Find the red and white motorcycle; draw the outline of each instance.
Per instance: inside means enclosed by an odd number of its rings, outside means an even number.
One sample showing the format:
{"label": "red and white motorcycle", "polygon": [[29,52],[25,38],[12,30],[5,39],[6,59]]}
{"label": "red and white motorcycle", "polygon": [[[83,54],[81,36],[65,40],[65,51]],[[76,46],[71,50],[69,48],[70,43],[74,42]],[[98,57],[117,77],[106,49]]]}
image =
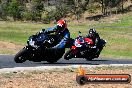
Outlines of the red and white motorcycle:
{"label": "red and white motorcycle", "polygon": [[68,60],[72,58],[85,58],[87,60],[93,60],[93,59],[98,57],[96,56],[100,56],[96,54],[100,54],[100,53],[105,45],[106,45],[106,40],[100,39],[98,48],[93,46],[93,42],[92,39],[86,37],[80,36],[80,33],[79,36],[73,40],[73,44],[71,48],[69,48],[71,49],[67,51],[64,56],[64,59]]}

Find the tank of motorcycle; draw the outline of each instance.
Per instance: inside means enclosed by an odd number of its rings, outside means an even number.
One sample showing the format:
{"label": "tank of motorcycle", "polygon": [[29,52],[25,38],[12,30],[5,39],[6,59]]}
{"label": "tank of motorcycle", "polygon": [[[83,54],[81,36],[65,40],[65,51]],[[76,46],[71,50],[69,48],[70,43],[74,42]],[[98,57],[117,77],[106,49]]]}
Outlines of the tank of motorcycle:
{"label": "tank of motorcycle", "polygon": [[82,47],[82,44],[85,42],[83,37],[81,36],[80,36],[76,38],[74,44],[76,47]]}
{"label": "tank of motorcycle", "polygon": [[30,36],[27,42],[27,44],[33,47],[37,47],[38,46],[46,40],[48,39],[48,36],[44,34],[40,33],[40,34]]}
{"label": "tank of motorcycle", "polygon": [[93,43],[92,39],[88,38],[84,38],[84,41],[91,45],[93,44]]}
{"label": "tank of motorcycle", "polygon": [[77,37],[75,40],[74,45],[77,47],[81,47],[86,45],[84,44],[90,45],[94,44],[93,43],[92,39],[88,38],[87,38],[80,36],[81,37]]}

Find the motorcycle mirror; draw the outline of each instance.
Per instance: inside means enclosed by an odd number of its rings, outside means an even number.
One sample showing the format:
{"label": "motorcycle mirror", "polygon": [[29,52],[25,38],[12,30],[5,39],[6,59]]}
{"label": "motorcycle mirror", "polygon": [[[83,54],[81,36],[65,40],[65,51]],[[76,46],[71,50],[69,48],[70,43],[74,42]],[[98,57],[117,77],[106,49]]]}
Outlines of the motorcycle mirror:
{"label": "motorcycle mirror", "polygon": [[42,29],[42,31],[45,31],[45,29]]}
{"label": "motorcycle mirror", "polygon": [[82,31],[77,32],[80,34],[81,32]]}
{"label": "motorcycle mirror", "polygon": [[81,36],[81,31],[80,32],[79,30],[78,35]]}

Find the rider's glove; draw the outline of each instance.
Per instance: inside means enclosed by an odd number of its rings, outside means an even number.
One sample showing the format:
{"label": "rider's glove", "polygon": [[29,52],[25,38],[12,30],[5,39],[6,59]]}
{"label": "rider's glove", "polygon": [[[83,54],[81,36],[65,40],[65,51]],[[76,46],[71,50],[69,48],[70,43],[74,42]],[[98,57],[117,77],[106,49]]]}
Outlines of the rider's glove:
{"label": "rider's glove", "polygon": [[39,30],[39,33],[43,33],[42,29],[40,32]]}
{"label": "rider's glove", "polygon": [[90,47],[92,48],[96,48],[96,46],[92,46],[94,47]]}
{"label": "rider's glove", "polygon": [[45,29],[43,29],[38,33],[45,33]]}
{"label": "rider's glove", "polygon": [[45,29],[43,29],[38,33],[45,33]]}

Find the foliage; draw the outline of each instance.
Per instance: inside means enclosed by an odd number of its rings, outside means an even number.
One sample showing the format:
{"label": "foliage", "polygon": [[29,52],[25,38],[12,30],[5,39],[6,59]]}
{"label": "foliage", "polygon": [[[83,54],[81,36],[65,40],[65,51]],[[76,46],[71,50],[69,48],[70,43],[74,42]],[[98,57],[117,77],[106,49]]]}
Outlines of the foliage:
{"label": "foliage", "polygon": [[15,21],[17,19],[15,18],[20,18],[20,4],[16,1],[18,0],[12,0],[9,4],[7,8],[8,14],[14,18]]}
{"label": "foliage", "polygon": [[[0,18],[4,19],[4,20],[8,18],[8,17],[12,17],[15,20],[25,20],[36,21],[40,21],[49,22],[54,20],[55,21],[61,18],[64,18],[70,14],[75,16],[77,20],[81,18],[83,13],[86,11],[88,11],[90,13],[95,13],[98,7],[103,9],[101,10],[102,14],[106,15],[112,11],[112,8],[116,8],[115,7],[123,11],[123,6],[126,1],[129,1],[127,0],[0,0]],[[100,10],[99,8],[98,10]]]}
{"label": "foliage", "polygon": [[41,3],[41,0],[32,0],[31,2],[26,4],[25,9],[26,10],[22,12],[23,19],[25,20],[29,20],[34,21],[41,20],[41,16],[43,11],[43,3]]}

